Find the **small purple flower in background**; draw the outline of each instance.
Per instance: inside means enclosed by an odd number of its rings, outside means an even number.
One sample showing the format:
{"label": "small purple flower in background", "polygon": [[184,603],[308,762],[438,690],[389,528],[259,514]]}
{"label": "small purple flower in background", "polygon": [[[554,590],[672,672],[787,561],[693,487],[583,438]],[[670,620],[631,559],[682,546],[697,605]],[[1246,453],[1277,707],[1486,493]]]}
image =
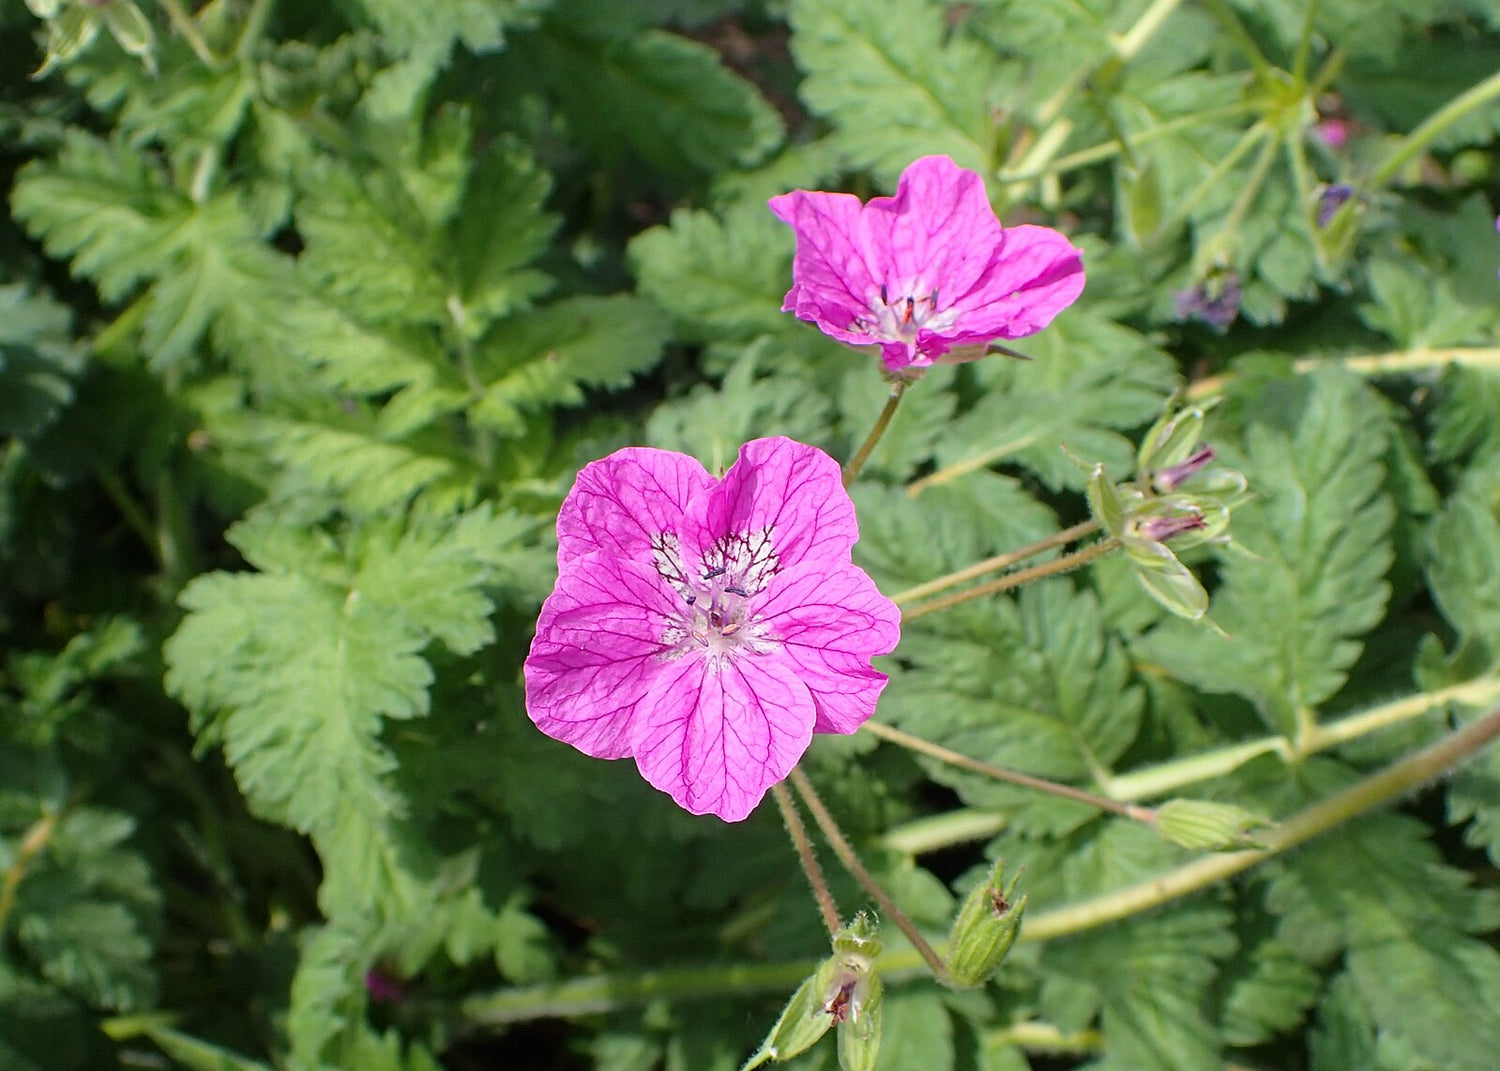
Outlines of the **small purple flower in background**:
{"label": "small purple flower in background", "polygon": [[1243,292],[1237,273],[1230,271],[1217,271],[1191,289],[1176,292],[1173,297],[1176,316],[1179,320],[1197,319],[1221,331],[1225,330],[1237,319],[1243,296]]}
{"label": "small purple flower in background", "polygon": [[851,734],[872,714],[887,677],[871,668],[870,658],[892,651],[899,637],[900,611],[849,558],[858,536],[855,513],[835,461],[818,449],[781,437],[748,442],[722,479],[714,479],[695,459],[670,451],[628,447],[583,468],[559,512],[559,580],[540,613],[525,671],[527,713],[544,733],[600,759],[633,756],[644,778],[694,814],[713,813],[730,822],[746,818],[770,786],[787,776],[817,732]]}
{"label": "small purple flower in background", "polygon": [[895,197],[877,197],[864,204],[851,194],[796,190],[769,200],[772,212],[794,229],[797,241],[793,281],[782,308],[818,326],[825,334],[854,345],[879,344],[888,370],[928,367],[952,351],[971,348],[975,357],[993,340],[1018,338],[1039,331],[1079,296],[1085,282],[1080,253],[1060,232],[1030,224],[1003,229],[988,200],[982,178],[944,156],[926,156],[915,161],[902,173]]}
{"label": "small purple flower in background", "polygon": [[1326,228],[1335,214],[1341,206],[1355,196],[1355,190],[1351,186],[1340,184],[1325,186],[1319,194],[1315,212],[1317,227]]}

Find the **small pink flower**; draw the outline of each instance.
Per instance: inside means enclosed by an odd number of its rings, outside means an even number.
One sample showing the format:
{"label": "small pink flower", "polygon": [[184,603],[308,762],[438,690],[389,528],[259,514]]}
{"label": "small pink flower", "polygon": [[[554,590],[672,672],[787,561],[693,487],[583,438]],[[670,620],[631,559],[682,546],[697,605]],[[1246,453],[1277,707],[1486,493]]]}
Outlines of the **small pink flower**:
{"label": "small pink flower", "polygon": [[995,339],[1012,339],[1038,332],[1078,297],[1085,283],[1080,252],[1055,230],[1030,224],[1003,229],[990,206],[981,177],[941,155],[916,159],[902,174],[895,197],[877,197],[863,205],[854,195],[799,190],[770,199],[772,213],[795,229],[797,242],[792,285],[782,307],[835,338],[854,345],[878,344],[890,371],[929,366],[955,349],[973,348],[975,357]]}
{"label": "small pink flower", "polygon": [[870,658],[892,651],[899,637],[899,611],[849,559],[858,535],[853,503],[842,487],[838,463],[814,448],[780,437],[748,442],[722,479],[714,479],[697,461],[676,452],[626,448],[583,468],[559,512],[558,582],[541,611],[525,669],[527,713],[543,732],[595,758],[634,757],[644,778],[694,814],[713,813],[728,821],[742,820],[800,759],[815,732],[851,734],[871,715],[887,677],[871,668]]}

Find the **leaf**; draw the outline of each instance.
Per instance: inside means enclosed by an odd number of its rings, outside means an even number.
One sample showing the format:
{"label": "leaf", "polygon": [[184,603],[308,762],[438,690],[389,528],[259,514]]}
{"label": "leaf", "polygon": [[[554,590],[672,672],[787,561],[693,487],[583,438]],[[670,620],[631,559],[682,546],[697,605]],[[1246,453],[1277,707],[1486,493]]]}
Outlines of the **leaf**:
{"label": "leaf", "polygon": [[951,1071],[955,1064],[954,1029],[952,1019],[938,992],[929,985],[893,988],[886,992],[883,1004],[883,1039],[876,1067],[877,1071],[899,1071],[919,1067],[926,1071]]}
{"label": "leaf", "polygon": [[269,1071],[266,1065],[238,1055],[227,1049],[165,1026],[152,1024],[146,1026],[144,1033],[170,1058],[188,1071]]}
{"label": "leaf", "polygon": [[1431,448],[1437,460],[1456,461],[1472,452],[1492,457],[1500,443],[1500,375],[1493,371],[1454,363],[1447,366],[1436,389],[1437,400],[1434,408]]}
{"label": "leaf", "polygon": [[504,434],[519,435],[526,430],[523,414],[540,412],[549,406],[580,406],[586,399],[581,387],[621,388],[629,385],[634,374],[649,370],[656,363],[669,332],[666,318],[653,304],[622,294],[605,297],[579,296],[560,300],[502,325],[486,340],[476,360],[476,375],[486,384],[483,395],[471,411],[478,425]]}
{"label": "leaf", "polygon": [[399,807],[385,779],[394,762],[379,737],[385,719],[409,719],[426,714],[432,670],[420,653],[434,638],[462,654],[489,640],[491,600],[479,590],[493,575],[497,557],[517,534],[510,521],[478,509],[450,523],[414,522],[404,533],[376,526],[342,552],[327,540],[301,539],[301,561],[291,561],[290,547],[272,542],[273,522],[268,518],[234,531],[240,549],[264,573],[209,573],[193,581],[180,597],[187,616],[167,645],[168,688],[193,710],[196,730],[204,740],[221,742],[242,789],[256,812],[328,842],[348,810],[376,827]]}
{"label": "leaf", "polygon": [[1223,1006],[1222,1025],[1225,1043],[1245,1047],[1261,1044],[1301,1024],[1322,990],[1322,977],[1303,958],[1281,941],[1272,938],[1258,943],[1251,951],[1242,973],[1233,979]]}
{"label": "leaf", "polygon": [[[1225,907],[1193,902],[1155,915],[1134,918],[1113,926],[1047,945],[1042,956],[1046,980],[1067,980],[1096,994],[1105,1045],[1105,1060],[1093,1065],[1101,1070],[1151,1068],[1163,1071],[1197,1071],[1221,1065],[1221,1039],[1203,1012],[1206,993],[1217,972],[1216,961],[1231,955],[1237,944],[1231,928],[1233,916]],[[1041,1002],[1045,1014],[1049,1008],[1045,983]]]}
{"label": "leaf", "polygon": [[69,312],[44,295],[31,293],[30,288],[20,284],[0,286],[0,434],[30,439],[45,429],[74,398],[73,383],[86,361],[84,351],[73,343],[69,330]]}
{"label": "leaf", "polygon": [[873,169],[887,187],[914,158],[933,153],[948,154],[961,166],[984,170],[989,162],[994,134],[993,110],[1010,82],[992,53],[957,31],[949,33],[940,4],[927,0],[848,3],[841,0],[793,0],[789,7],[792,54],[806,75],[800,94],[810,110],[834,123],[836,144],[853,164]]}
{"label": "leaf", "polygon": [[1500,633],[1500,470],[1492,468],[1473,468],[1455,493],[1445,502],[1442,510],[1432,521],[1426,539],[1426,569],[1430,593],[1446,619],[1462,639],[1493,641]]}
{"label": "leaf", "polygon": [[796,321],[780,307],[791,282],[790,268],[794,245],[792,231],[773,217],[763,203],[731,208],[721,219],[703,210],[680,210],[673,213],[669,225],[650,228],[632,239],[628,255],[641,292],[669,311],[684,338],[693,341],[749,341],[762,334],[783,334],[796,329]]}
{"label": "leaf", "polygon": [[[1026,587],[1015,604],[1004,598],[963,618],[948,615],[922,619],[923,627],[906,629],[902,644],[903,669],[893,674],[881,701],[884,718],[914,734],[993,765],[1066,782],[1088,784],[1123,754],[1140,728],[1142,693],[1130,684],[1130,664],[1118,642],[1104,635],[1093,593],[1075,592],[1065,580]],[[1061,833],[1077,827],[1096,813],[1091,808],[1059,802],[924,758],[921,762],[931,778],[956,789],[970,806],[1008,811],[1016,829]]]}
{"label": "leaf", "polygon": [[783,140],[782,119],[750,83],[724,66],[716,52],[704,44],[653,28],[632,33],[592,32],[571,14],[573,5],[563,2],[538,35],[526,41],[523,53],[559,103],[573,136],[592,154],[610,160],[632,153],[665,172],[716,172],[735,165],[750,166],[762,159]]}
{"label": "leaf", "polygon": [[1247,407],[1243,464],[1224,451],[1231,464],[1246,473],[1254,499],[1235,509],[1231,533],[1251,554],[1226,554],[1209,613],[1228,637],[1170,620],[1138,641],[1138,654],[1202,689],[1239,694],[1254,703],[1268,727],[1289,736],[1340,688],[1363,647],[1359,639],[1382,619],[1390,588],[1384,577],[1394,559],[1389,536],[1396,511],[1384,488],[1387,414],[1361,381],[1335,369],[1321,369],[1304,378],[1271,383]]}

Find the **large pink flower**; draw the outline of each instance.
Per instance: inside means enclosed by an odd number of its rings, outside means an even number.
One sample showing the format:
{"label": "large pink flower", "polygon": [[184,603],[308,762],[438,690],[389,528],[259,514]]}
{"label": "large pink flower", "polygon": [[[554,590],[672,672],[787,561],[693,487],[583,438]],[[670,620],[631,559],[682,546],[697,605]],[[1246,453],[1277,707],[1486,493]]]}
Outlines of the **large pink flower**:
{"label": "large pink flower", "polygon": [[1002,228],[989,203],[981,177],[941,155],[916,159],[902,174],[895,197],[877,197],[864,204],[851,194],[799,190],[770,199],[770,210],[795,230],[797,242],[792,285],[782,306],[834,338],[856,345],[878,344],[890,371],[929,366],[955,349],[970,347],[979,352],[992,340],[1017,338],[1037,332],[1077,298],[1085,284],[1080,252],[1055,230],[1031,225]]}
{"label": "large pink flower", "polygon": [[527,713],[543,732],[601,759],[633,756],[644,778],[688,810],[736,821],[748,816],[770,786],[788,775],[817,732],[852,734],[871,714],[887,677],[871,668],[870,658],[893,650],[899,636],[899,611],[849,559],[858,535],[853,504],[841,485],[839,465],[818,449],[781,437],[748,442],[723,478],[716,480],[696,461],[679,453],[640,447],[621,450],[582,469],[558,516],[559,580],[542,609],[525,669]]}

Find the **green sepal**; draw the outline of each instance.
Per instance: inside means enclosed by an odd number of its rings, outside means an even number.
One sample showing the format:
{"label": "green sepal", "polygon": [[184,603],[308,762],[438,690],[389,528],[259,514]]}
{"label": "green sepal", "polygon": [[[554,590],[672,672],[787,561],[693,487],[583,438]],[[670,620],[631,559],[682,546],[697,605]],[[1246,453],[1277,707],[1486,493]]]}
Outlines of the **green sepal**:
{"label": "green sepal", "polygon": [[1126,519],[1126,504],[1119,490],[1107,477],[1103,464],[1095,464],[1085,489],[1090,511],[1094,518],[1099,521],[1109,535],[1119,537],[1123,532]]}
{"label": "green sepal", "polygon": [[839,957],[835,956],[828,959],[797,988],[759,1048],[742,1067],[740,1071],[751,1071],[769,1062],[789,1059],[805,1051],[822,1038],[835,1021],[825,1007],[824,994],[837,972]]}
{"label": "green sepal", "polygon": [[1019,871],[1006,883],[1003,878],[1003,862],[996,862],[986,880],[971,891],[956,919],[950,935],[946,967],[952,984],[963,989],[981,986],[998,970],[1018,936],[1027,899],[1023,894],[1018,901],[1013,894],[1020,877]]}
{"label": "green sepal", "polygon": [[883,985],[881,979],[872,969],[857,985],[861,993],[859,999],[851,1001],[847,1018],[839,1023],[837,1029],[838,1058],[841,1071],[874,1071],[880,1052],[883,1022]]}
{"label": "green sepal", "polygon": [[1140,583],[1158,603],[1173,613],[1193,621],[1203,621],[1209,604],[1208,595],[1194,574],[1162,543],[1140,541],[1127,543],[1125,550]]}

